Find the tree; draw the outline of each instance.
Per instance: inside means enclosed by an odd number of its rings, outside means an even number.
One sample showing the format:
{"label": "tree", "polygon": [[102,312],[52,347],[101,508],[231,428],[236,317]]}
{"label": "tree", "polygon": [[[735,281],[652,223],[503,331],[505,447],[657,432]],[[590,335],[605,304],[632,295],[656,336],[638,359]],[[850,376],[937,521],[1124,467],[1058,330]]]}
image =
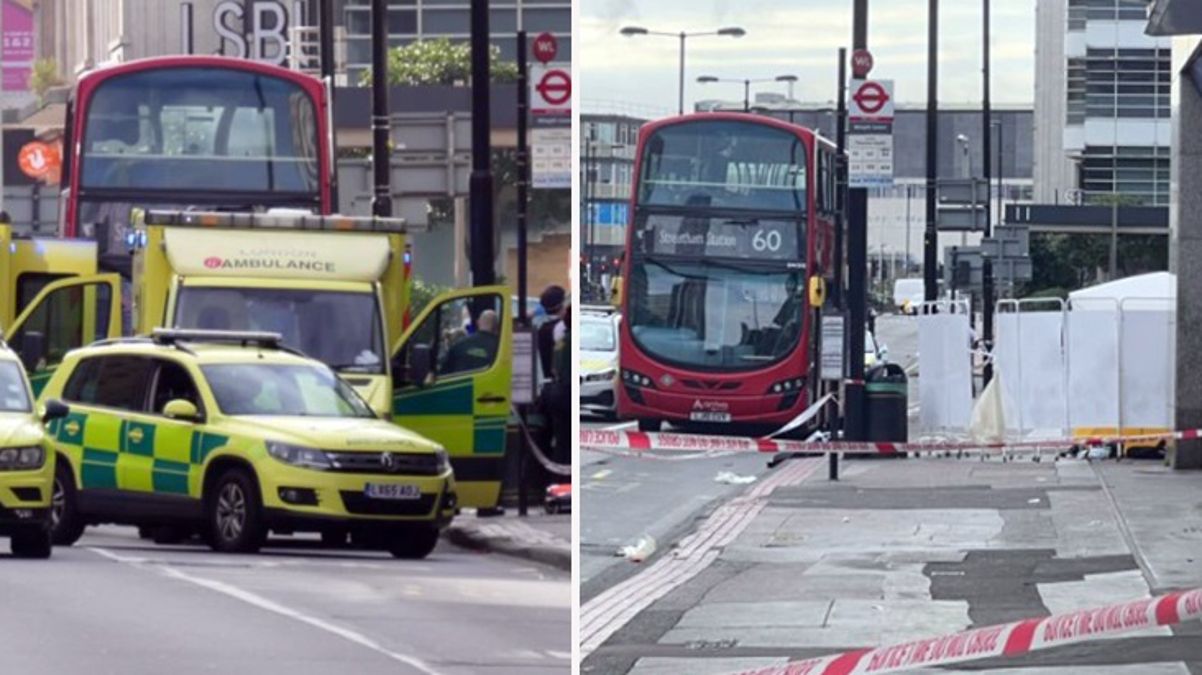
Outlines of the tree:
{"label": "tree", "polygon": [[56,61],[52,59],[38,59],[33,64],[30,80],[30,88],[37,96],[39,101],[43,100],[46,93],[50,88],[62,85],[63,81],[59,75]]}
{"label": "tree", "polygon": [[[453,85],[462,86],[468,84],[471,74],[471,51],[469,42],[453,42],[446,38],[420,41],[391,49],[388,55],[388,80],[390,85]],[[517,80],[516,63],[500,61],[500,49],[493,44],[490,48],[490,74],[493,82],[512,82]],[[371,82],[371,74],[369,69],[360,78],[360,85],[369,86]]]}

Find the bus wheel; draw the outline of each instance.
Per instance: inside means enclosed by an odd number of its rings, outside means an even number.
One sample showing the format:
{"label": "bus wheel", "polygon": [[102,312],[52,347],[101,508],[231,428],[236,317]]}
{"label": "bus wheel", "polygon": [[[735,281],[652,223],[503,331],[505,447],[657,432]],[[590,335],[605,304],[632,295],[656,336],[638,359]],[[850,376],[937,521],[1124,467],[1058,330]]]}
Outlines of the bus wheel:
{"label": "bus wheel", "polygon": [[640,432],[659,432],[661,428],[661,421],[656,419],[643,419],[641,417],[638,421],[638,428]]}

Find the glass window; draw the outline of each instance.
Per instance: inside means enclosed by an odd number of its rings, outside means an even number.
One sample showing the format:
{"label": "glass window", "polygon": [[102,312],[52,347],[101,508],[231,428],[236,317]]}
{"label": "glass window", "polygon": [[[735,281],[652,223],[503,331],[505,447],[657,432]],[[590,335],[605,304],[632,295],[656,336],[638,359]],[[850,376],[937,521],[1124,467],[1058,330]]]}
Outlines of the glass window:
{"label": "glass window", "polygon": [[314,102],[297,84],[283,79],[229,69],[173,68],[122,75],[102,83],[85,106],[86,123],[82,144],[82,184],[84,188],[310,192],[319,190],[318,130]]}
{"label": "glass window", "polygon": [[60,363],[67,352],[108,335],[112,298],[111,287],[104,283],[69,285],[49,292],[13,335],[11,342],[18,350],[23,349],[31,334],[40,334],[45,343],[40,366],[45,367]]}
{"label": "glass window", "polygon": [[178,399],[190,402],[199,410],[203,408],[202,401],[191,376],[181,364],[165,359],[156,359],[157,369],[154,379],[154,391],[152,397],[151,411],[157,414],[162,414],[164,408],[168,402]]}
{"label": "glass window", "polygon": [[470,15],[468,9],[441,9],[435,10],[431,9],[424,12],[422,30],[423,34],[427,36],[449,34],[458,34],[467,35],[470,31]]}
{"label": "glass window", "polygon": [[22,365],[16,361],[5,360],[0,362],[0,411],[7,412],[31,412],[31,406]]}
{"label": "glass window", "polygon": [[381,317],[374,292],[339,292],[298,289],[212,287],[185,285],[180,288],[175,313],[175,326],[182,328],[267,331],[282,334],[284,343],[342,372],[365,373],[383,373],[385,351]]}
{"label": "glass window", "polygon": [[585,317],[580,320],[581,335],[580,340],[580,350],[585,351],[600,351],[611,352],[616,350],[616,332],[612,320]]}
{"label": "glass window", "polygon": [[416,10],[403,10],[391,9],[388,13],[388,33],[391,35],[412,35],[417,33],[417,15]]}
{"label": "glass window", "polygon": [[699,208],[805,212],[806,204],[806,150],[801,138],[784,130],[760,124],[728,121],[703,121],[662,127],[648,138],[644,147],[639,195],[641,206],[671,206]]}
{"label": "glass window", "polygon": [[494,295],[449,300],[437,306],[417,328],[408,343],[402,361],[407,370],[409,365],[410,344],[429,344],[436,375],[454,375],[485,370],[491,367],[496,360],[500,341],[501,321],[505,320],[502,310],[502,297]]}
{"label": "glass window", "polygon": [[14,312],[19,314],[36,296],[45,286],[57,280],[71,276],[70,274],[59,274],[32,272],[23,272],[17,278],[17,305]]}
{"label": "glass window", "polygon": [[727,371],[750,370],[764,367],[789,355],[799,344],[805,318],[803,272],[764,268],[758,266],[717,264],[705,261],[669,263],[646,260],[634,267],[628,284],[628,319],[633,338],[638,347],[659,360],[688,367]]}
{"label": "glass window", "polygon": [[202,365],[201,369],[211,388],[219,410],[228,415],[264,415],[342,417],[375,417],[370,408],[350,387],[327,368],[314,365],[255,364]]}
{"label": "glass window", "polygon": [[82,395],[77,402],[129,411],[145,411],[146,395],[154,365],[151,359],[134,356],[117,355],[97,357],[99,363],[95,373],[95,385],[87,384],[81,388]]}
{"label": "glass window", "polygon": [[[571,10],[567,7],[560,8],[524,8],[524,28],[533,35],[540,32],[571,33]],[[568,52],[561,58],[566,61]]]}

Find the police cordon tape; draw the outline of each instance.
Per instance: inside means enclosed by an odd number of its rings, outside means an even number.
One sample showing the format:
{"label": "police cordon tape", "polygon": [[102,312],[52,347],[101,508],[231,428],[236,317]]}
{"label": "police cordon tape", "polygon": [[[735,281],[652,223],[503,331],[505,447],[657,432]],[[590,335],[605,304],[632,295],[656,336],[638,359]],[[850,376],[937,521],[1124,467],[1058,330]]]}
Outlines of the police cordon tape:
{"label": "police cordon tape", "polygon": [[858,650],[763,668],[741,671],[737,675],[844,675],[899,672],[915,669],[998,657],[1011,658],[1032,652],[1107,636],[1174,624],[1202,618],[1202,589],[1193,589],[1150,598],[970,630],[943,636],[917,640],[879,648]]}
{"label": "police cordon tape", "polygon": [[779,439],[661,432],[645,432],[605,429],[581,429],[579,439],[581,448],[602,451],[626,451],[633,454],[649,451],[682,451],[693,452],[716,451],[776,453],[848,453],[894,455],[905,453],[976,452],[1002,454],[1007,452],[1053,450],[1062,450],[1076,446],[1094,446],[1198,439],[1202,437],[1202,428],[1168,432],[1132,435],[1067,437],[1059,439],[986,443],[970,441],[938,441],[907,443],[836,441],[816,442]]}

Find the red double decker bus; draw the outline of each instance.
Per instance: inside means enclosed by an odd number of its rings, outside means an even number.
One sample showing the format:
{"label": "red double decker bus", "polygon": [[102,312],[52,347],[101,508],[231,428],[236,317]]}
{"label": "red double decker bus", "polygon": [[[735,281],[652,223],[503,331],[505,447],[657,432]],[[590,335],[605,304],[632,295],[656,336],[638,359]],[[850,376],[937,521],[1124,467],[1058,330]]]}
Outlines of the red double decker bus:
{"label": "red double decker bus", "polygon": [[312,76],[259,62],[225,57],[184,55],[150,58],[100,68],[80,76],[69,103],[66,125],[61,235],[98,239],[102,262],[110,250],[118,261],[125,254],[123,241],[131,208],[255,211],[270,208],[295,208],[325,215],[335,211],[330,190],[333,154],[329,100],[324,84]]}
{"label": "red double decker bus", "polygon": [[832,257],[836,217],[836,152],[833,144],[809,129],[761,116],[736,113],[702,113],[664,119],[646,125],[640,130],[624,263],[617,408],[621,417],[637,419],[641,431],[657,431],[663,422],[780,426],[807,408],[815,393],[814,313],[808,298],[809,278],[833,276]]}

